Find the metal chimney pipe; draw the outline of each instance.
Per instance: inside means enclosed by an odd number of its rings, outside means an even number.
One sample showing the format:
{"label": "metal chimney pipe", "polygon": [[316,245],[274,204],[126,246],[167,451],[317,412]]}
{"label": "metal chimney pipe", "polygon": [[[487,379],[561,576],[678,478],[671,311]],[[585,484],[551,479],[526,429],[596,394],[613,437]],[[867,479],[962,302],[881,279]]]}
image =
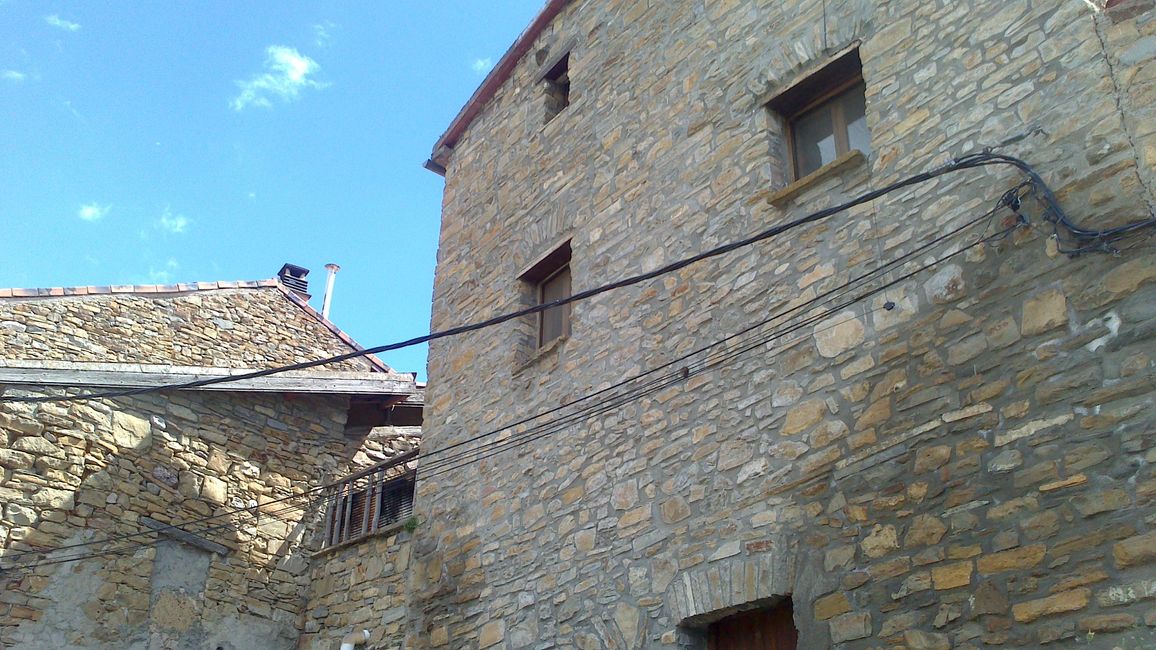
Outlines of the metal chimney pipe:
{"label": "metal chimney pipe", "polygon": [[328,271],[326,286],[323,301],[322,316],[328,320],[330,310],[336,273],[340,270],[340,266],[333,263],[327,263],[324,268]]}

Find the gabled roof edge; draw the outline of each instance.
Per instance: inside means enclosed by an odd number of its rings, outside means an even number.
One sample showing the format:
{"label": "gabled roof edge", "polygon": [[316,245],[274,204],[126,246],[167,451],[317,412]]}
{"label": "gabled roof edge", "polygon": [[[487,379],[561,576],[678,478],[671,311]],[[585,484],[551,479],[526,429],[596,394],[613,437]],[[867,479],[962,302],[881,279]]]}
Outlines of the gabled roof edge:
{"label": "gabled roof edge", "polygon": [[[284,296],[316,320],[344,343],[359,352],[366,349],[355,341],[346,333],[312,307],[306,301],[280,282],[276,282],[276,286]],[[372,354],[362,356],[374,367],[375,371],[389,373],[397,373],[392,368]]]}
{"label": "gabled roof edge", "polygon": [[430,158],[425,164],[426,168],[443,175],[449,159],[449,154],[461,136],[501,86],[508,80],[517,64],[526,53],[539,35],[571,0],[549,0],[545,6],[526,29],[518,37],[455,117],[447,129],[434,145]]}

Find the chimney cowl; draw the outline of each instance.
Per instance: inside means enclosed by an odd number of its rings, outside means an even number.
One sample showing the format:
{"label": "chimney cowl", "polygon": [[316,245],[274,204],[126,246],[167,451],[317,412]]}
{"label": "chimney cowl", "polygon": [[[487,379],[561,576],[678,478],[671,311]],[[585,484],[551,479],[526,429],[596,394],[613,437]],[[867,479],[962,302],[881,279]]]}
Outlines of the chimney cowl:
{"label": "chimney cowl", "polygon": [[310,273],[309,269],[289,263],[285,263],[278,272],[277,277],[280,282],[286,287],[302,298],[307,301],[312,297],[308,292],[308,282],[305,278]]}

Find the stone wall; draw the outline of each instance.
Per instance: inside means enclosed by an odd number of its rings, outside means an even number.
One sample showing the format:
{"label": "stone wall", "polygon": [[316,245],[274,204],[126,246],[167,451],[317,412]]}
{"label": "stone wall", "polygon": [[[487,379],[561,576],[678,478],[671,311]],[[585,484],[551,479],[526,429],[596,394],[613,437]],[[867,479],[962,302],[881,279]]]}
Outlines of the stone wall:
{"label": "stone wall", "polygon": [[381,650],[396,650],[403,647],[407,606],[405,586],[410,556],[409,533],[402,523],[364,540],[315,555],[310,575],[309,600],[305,610],[304,632],[299,647],[305,650],[333,650],[339,646],[341,638],[349,633],[366,629],[370,631],[369,647]]}
{"label": "stone wall", "polygon": [[[348,397],[183,392],[99,401],[37,404],[0,403],[0,501],[4,502],[0,530],[3,594],[0,598],[0,646],[19,648],[66,647],[185,648],[286,648],[294,645],[310,581],[306,529],[320,508],[310,497],[279,503],[346,472],[358,442],[343,437]],[[148,531],[144,516],[162,523],[184,523],[212,516],[221,518],[180,527],[227,549],[222,555]],[[3,386],[4,396],[45,394],[25,387]],[[50,562],[95,553],[100,556],[67,563]],[[255,511],[233,512],[253,504],[264,504]],[[42,556],[27,551],[58,549]]]}
{"label": "stone wall", "polygon": [[[886,277],[890,281],[967,247],[963,252],[800,330],[760,342],[701,373],[702,355],[679,362],[687,377],[501,454],[447,472],[435,471],[440,449],[534,413],[544,412],[720,340],[794,305],[814,313],[807,302],[981,214],[1023,178],[1008,168],[986,168],[947,175],[782,237],[574,305],[571,336],[541,353],[532,350],[532,319],[431,343],[423,468],[416,505],[430,523],[414,532],[411,585],[412,647],[700,647],[699,625],[721,612],[790,594],[803,648],[1035,646],[1049,642],[1143,648],[1156,642],[1156,479],[1152,474],[1156,359],[1156,260],[1146,233],[1118,255],[1063,256],[1033,199],[1023,203],[1032,224],[991,245],[971,246],[978,229],[914,255]],[[1150,3],[1026,2],[639,2],[574,1],[555,19],[454,148],[447,175],[433,315],[434,330],[491,317],[528,304],[518,273],[567,237],[575,292],[652,269],[937,166],[952,156],[1042,128],[1003,150],[1035,165],[1075,221],[1100,229],[1151,215],[1156,19]],[[764,107],[765,99],[856,42],[862,58],[873,152],[772,206],[766,196],[786,184],[782,120]],[[545,125],[537,65],[570,38],[571,105]],[[538,431],[525,425],[503,433],[506,443]],[[728,351],[771,331],[774,322],[730,344]],[[988,227],[989,234],[1015,222],[1005,210]]]}
{"label": "stone wall", "polygon": [[[291,302],[276,285],[255,289],[229,289],[163,294],[123,294],[0,299],[0,359],[156,364],[255,369],[282,366],[351,352],[352,348],[337,338],[324,325]],[[328,370],[370,371],[371,367],[363,358],[327,365]]]}

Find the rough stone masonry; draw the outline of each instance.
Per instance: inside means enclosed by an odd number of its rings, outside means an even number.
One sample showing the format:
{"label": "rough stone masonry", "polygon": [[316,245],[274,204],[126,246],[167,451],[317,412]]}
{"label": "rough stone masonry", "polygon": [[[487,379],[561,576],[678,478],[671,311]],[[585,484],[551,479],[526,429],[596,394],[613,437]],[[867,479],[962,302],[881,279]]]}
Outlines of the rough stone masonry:
{"label": "rough stone masonry", "polygon": [[[39,403],[0,402],[0,646],[7,648],[133,648],[286,649],[314,638],[339,638],[349,631],[342,609],[318,622],[304,614],[332,601],[324,576],[347,575],[339,558],[314,554],[323,504],[314,489],[346,473],[412,449],[419,437],[415,427],[384,426],[365,431],[348,428],[351,397],[345,394],[224,391],[170,391],[99,400]],[[64,295],[65,291],[0,300],[0,365],[85,363],[139,368],[143,365],[267,368],[347,352],[352,348],[268,282],[246,289],[204,289],[112,295]],[[78,390],[4,381],[0,394],[6,397],[55,396]],[[352,361],[337,369],[366,372],[368,362]],[[412,388],[411,377],[382,373]],[[170,523],[180,530],[160,532]]]}
{"label": "rough stone masonry", "polygon": [[[1032,223],[986,245],[971,244],[1016,223],[1008,210],[927,250],[919,247],[983,214],[1024,177],[1010,168],[990,167],[941,176],[784,236],[573,305],[570,335],[538,351],[533,318],[432,343],[423,468],[416,501],[424,519],[412,542],[408,644],[412,648],[703,648],[703,626],[731,611],[790,595],[801,648],[1153,647],[1156,643],[1156,408],[1156,262],[1150,230],[1121,242],[1119,255],[1065,256],[1034,197],[1025,196],[1021,211]],[[1075,222],[1098,229],[1148,218],[1156,204],[1156,16],[1150,0],[973,2],[574,0],[537,33],[527,52],[442,159],[447,177],[432,321],[435,331],[532,305],[533,292],[518,276],[532,262],[569,239],[574,292],[640,273],[936,167],[951,157],[1031,133],[1000,150],[1031,162]],[[788,189],[784,119],[766,103],[840,53],[859,48],[871,150]],[[827,293],[891,260],[899,262],[875,283],[899,282],[810,323]],[[671,381],[597,410],[563,405],[605,388],[600,404],[633,388],[615,384],[668,362]],[[568,47],[569,105],[547,122],[541,67],[556,59]],[[438,450],[493,430],[480,444],[506,444],[506,451],[437,473]],[[690,354],[793,307],[799,310],[698,355]],[[503,431],[504,424],[549,411],[545,418]],[[575,413],[565,426],[542,426]]]}

